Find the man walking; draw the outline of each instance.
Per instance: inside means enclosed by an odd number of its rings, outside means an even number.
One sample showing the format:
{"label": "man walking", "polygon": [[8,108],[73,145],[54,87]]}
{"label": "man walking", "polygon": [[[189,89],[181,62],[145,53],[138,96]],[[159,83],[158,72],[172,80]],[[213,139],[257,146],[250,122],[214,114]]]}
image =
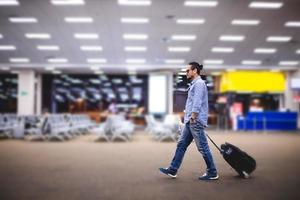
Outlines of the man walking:
{"label": "man walking", "polygon": [[203,66],[196,62],[191,62],[188,66],[186,71],[186,75],[188,79],[192,81],[190,86],[188,89],[188,95],[185,108],[184,124],[184,128],[179,139],[173,160],[168,168],[159,168],[160,172],[161,172],[173,178],[177,178],[177,172],[182,162],[183,158],[188,146],[190,145],[193,139],[194,139],[198,150],[202,155],[207,167],[206,173],[199,177],[199,180],[216,180],[219,178],[208,144],[204,129],[207,125],[208,111],[208,95],[206,85],[204,81],[200,78],[200,72],[203,68]]}

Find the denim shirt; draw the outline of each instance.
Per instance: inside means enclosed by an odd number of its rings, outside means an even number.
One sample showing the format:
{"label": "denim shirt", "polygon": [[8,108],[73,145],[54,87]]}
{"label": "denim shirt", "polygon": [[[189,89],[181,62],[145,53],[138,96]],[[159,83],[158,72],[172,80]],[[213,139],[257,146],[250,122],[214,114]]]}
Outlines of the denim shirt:
{"label": "denim shirt", "polygon": [[206,85],[204,81],[199,77],[195,78],[192,82],[189,88],[188,89],[188,95],[186,103],[185,110],[184,123],[188,123],[191,117],[192,113],[193,112],[198,113],[196,120],[196,121],[202,123],[200,124],[206,127],[207,127],[208,111],[208,94]]}

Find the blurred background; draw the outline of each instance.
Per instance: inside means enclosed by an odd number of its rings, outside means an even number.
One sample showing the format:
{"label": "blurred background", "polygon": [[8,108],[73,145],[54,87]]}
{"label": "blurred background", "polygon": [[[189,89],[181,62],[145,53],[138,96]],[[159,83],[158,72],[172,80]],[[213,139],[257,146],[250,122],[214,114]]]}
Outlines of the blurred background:
{"label": "blurred background", "polygon": [[[77,141],[78,137],[88,137],[83,142],[100,141],[125,141],[135,148],[140,139],[144,141],[150,138],[151,144],[160,149],[158,141],[174,141],[170,148],[174,148],[183,126],[182,122],[189,83],[186,77],[186,68],[189,62],[195,61],[205,65],[200,77],[206,82],[208,91],[209,113],[207,130],[215,135],[219,144],[230,137],[256,152],[255,145],[262,133],[269,133],[263,140],[268,141],[281,134],[288,137],[299,133],[300,91],[300,0],[267,0],[263,1],[245,0],[241,1],[231,0],[56,0],[0,0],[0,134],[3,139],[23,139],[31,141]],[[9,152],[11,142],[6,148],[3,141],[3,152]],[[14,143],[16,150],[19,143]],[[250,143],[243,143],[246,139]]]}
{"label": "blurred background", "polygon": [[[297,114],[299,110],[299,91],[300,87],[299,56],[300,52],[299,39],[299,2],[294,0],[279,2],[228,1],[224,2],[212,1],[110,1],[58,0],[48,1],[26,0],[22,1],[0,1],[1,18],[0,47],[0,112],[22,115],[40,115],[46,112],[54,114],[63,113],[76,113],[87,114],[97,122],[105,121],[110,103],[115,105],[114,113],[123,113],[138,124],[146,124],[143,116],[150,113],[162,119],[166,114],[183,114],[188,84],[185,74],[185,69],[189,61],[196,61],[205,66],[201,77],[206,81],[209,93],[209,124],[211,128],[226,129],[267,129],[271,118],[280,122],[286,121],[286,127],[282,123],[282,128],[297,129]],[[252,122],[254,118],[259,118],[255,128]]]}

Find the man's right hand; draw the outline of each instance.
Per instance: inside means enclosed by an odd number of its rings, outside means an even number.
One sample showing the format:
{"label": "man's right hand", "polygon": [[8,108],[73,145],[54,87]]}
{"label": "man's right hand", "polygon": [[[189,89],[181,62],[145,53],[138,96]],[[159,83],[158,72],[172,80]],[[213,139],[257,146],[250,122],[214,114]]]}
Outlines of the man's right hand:
{"label": "man's right hand", "polygon": [[196,119],[192,117],[190,119],[190,123],[195,123],[196,121]]}

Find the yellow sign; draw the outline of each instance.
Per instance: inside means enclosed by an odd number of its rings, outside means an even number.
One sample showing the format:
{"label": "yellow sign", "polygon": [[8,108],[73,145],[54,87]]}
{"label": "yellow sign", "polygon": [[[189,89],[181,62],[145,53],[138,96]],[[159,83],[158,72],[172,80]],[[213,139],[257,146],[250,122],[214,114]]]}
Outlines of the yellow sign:
{"label": "yellow sign", "polygon": [[277,93],[283,93],[285,89],[285,75],[281,72],[258,71],[235,71],[233,72],[227,72],[223,73],[221,77],[221,81],[220,92],[239,92],[260,93],[268,92]]}

